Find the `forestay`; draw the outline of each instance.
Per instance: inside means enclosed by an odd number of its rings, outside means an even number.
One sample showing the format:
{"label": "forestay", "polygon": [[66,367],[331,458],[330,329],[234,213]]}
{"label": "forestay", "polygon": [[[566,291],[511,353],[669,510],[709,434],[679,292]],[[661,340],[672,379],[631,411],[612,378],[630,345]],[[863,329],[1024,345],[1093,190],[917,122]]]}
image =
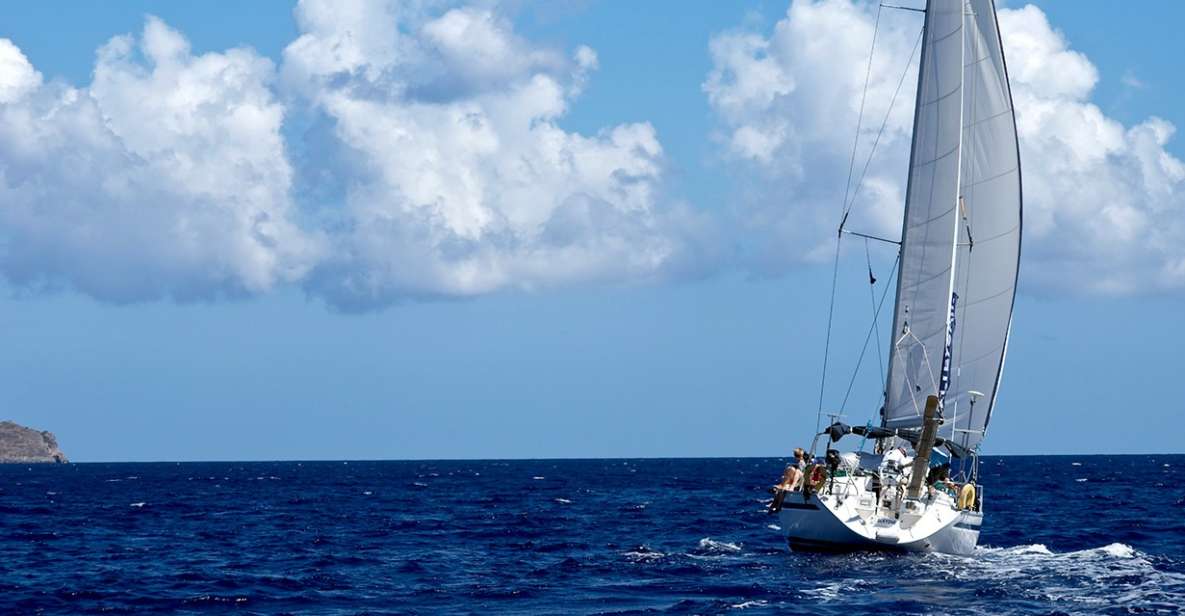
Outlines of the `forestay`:
{"label": "forestay", "polygon": [[929,0],[927,8],[901,253],[902,261],[898,284],[883,423],[891,428],[920,426],[925,397],[936,394],[943,399],[943,434],[958,443],[973,448],[981,439],[996,398],[1010,324],[1019,256],[1021,209],[1019,158],[1011,100],[993,0]]}

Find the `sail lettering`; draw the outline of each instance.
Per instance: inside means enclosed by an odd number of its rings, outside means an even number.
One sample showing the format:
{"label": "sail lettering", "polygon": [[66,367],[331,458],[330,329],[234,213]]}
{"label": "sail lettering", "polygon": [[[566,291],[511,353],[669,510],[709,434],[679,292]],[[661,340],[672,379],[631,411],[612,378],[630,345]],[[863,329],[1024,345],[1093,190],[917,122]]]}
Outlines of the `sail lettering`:
{"label": "sail lettering", "polygon": [[947,391],[950,384],[951,368],[953,349],[952,349],[956,324],[956,312],[958,297],[957,293],[952,293],[949,324],[947,334],[946,345],[944,350],[939,388],[938,396],[940,400],[944,400]]}

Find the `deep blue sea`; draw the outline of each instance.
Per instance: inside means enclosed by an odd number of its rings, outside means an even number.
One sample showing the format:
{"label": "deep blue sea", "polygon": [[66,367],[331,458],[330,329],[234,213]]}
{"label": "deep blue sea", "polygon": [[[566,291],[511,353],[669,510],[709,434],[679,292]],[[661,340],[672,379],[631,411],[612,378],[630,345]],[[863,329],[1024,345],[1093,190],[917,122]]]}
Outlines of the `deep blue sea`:
{"label": "deep blue sea", "polygon": [[1181,613],[1185,604],[1185,456],[987,457],[983,470],[986,515],[980,550],[973,557],[879,554],[819,555],[788,552],[775,517],[765,513],[766,489],[780,475],[784,461],[771,459],[83,464],[0,466],[0,614],[238,613],[249,614],[656,613],[1009,614]]}

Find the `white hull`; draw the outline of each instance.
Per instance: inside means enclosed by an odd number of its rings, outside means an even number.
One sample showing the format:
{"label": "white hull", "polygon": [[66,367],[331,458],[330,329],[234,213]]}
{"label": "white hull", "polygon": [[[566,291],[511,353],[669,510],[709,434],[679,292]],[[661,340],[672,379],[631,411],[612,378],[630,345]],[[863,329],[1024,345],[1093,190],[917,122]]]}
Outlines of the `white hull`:
{"label": "white hull", "polygon": [[957,509],[952,498],[944,493],[924,497],[916,501],[898,501],[891,508],[878,503],[872,492],[865,490],[867,478],[845,478],[841,484],[837,479],[834,494],[813,494],[805,502],[801,493],[791,493],[786,496],[780,512],[780,521],[790,547],[796,550],[825,551],[884,550],[917,552],[937,552],[961,555],[971,554],[977,545],[983,513]]}

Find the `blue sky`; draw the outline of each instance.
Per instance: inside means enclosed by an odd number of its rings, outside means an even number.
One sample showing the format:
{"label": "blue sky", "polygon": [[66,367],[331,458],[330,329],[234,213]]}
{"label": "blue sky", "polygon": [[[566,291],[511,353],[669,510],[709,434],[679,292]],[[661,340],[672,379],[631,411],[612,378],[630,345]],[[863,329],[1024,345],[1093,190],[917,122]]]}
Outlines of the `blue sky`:
{"label": "blue sky", "polygon": [[[463,15],[490,15],[525,64],[516,68],[488,67],[457,82],[439,79],[440,64],[396,68],[402,85],[364,76],[343,90],[312,51],[284,52],[299,37],[333,30],[311,17],[299,24],[287,2],[219,6],[152,2],[0,5],[0,32],[42,77],[7,99],[0,76],[0,104],[15,110],[63,95],[50,87],[92,90],[118,139],[96,151],[94,176],[51,167],[64,148],[38,159],[0,146],[0,170],[78,187],[8,197],[47,218],[4,218],[6,288],[0,349],[0,401],[6,418],[52,431],[76,460],[424,458],[779,455],[808,439],[815,415],[831,268],[810,254],[839,213],[830,196],[847,171],[826,155],[833,141],[851,144],[851,116],[810,117],[821,95],[801,57],[713,55],[730,34],[776,45],[789,3],[590,3],[479,5]],[[1033,212],[1003,389],[985,449],[988,453],[1181,452],[1170,426],[1180,417],[1178,348],[1185,340],[1175,230],[1146,236],[1133,217],[1176,228],[1185,214],[1185,184],[1171,173],[1132,181],[1131,168],[1149,157],[1185,157],[1179,138],[1150,143],[1161,124],[1185,125],[1173,60],[1182,50],[1170,28],[1185,12],[1176,2],[1155,3],[1160,19],[1109,2],[1035,2],[1051,31],[1022,9],[1012,22],[1040,44],[1008,62],[1037,76],[1020,88],[1065,117],[1106,118],[1094,141],[1030,122],[1026,204]],[[530,135],[497,125],[497,101],[533,75],[549,77],[564,93],[557,98],[512,100],[563,105],[532,120],[571,144],[628,169],[631,182],[590,172],[536,180],[564,199],[570,184],[603,196],[578,225],[556,231],[576,248],[551,254],[514,226],[474,237],[462,212],[519,213],[493,196],[514,190],[471,150],[454,150],[483,182],[438,211],[466,241],[419,247],[410,221],[385,234],[365,212],[404,212],[387,193],[414,190],[404,176],[376,174],[368,165],[377,159],[398,167],[408,154],[368,139],[372,121],[354,125],[356,105],[378,101],[389,126],[435,136],[427,109],[454,103],[488,111],[501,146],[537,165],[547,157]],[[247,45],[272,65],[236,56],[224,62],[260,79],[257,88],[201,81],[207,89],[225,88],[208,105],[283,111],[283,123],[257,125],[258,151],[218,133],[219,110],[197,125],[216,128],[169,142],[154,129],[190,116],[145,97],[171,100],[140,51],[109,62],[96,78],[96,50],[126,33],[134,45],[188,41],[189,59]],[[182,252],[153,231],[176,220],[161,213],[163,204],[182,203],[186,221],[217,204],[177,183],[186,177],[161,152],[212,166],[246,147],[254,157],[227,170],[226,183],[276,176],[280,190],[241,205],[233,189],[221,198],[286,222],[263,247],[226,239],[240,230],[238,216],[208,222],[216,232]],[[870,318],[861,245],[845,257],[828,407],[841,399]],[[741,128],[785,121],[803,141],[783,140],[766,159],[728,145]],[[734,76],[763,57],[773,57],[797,89],[759,106],[766,83],[742,84]],[[862,423],[876,408],[880,383],[872,360],[857,377],[848,420]],[[104,196],[99,206],[52,209],[106,187],[101,178],[120,177],[153,197]],[[428,93],[413,106],[388,98],[348,99],[354,91],[404,87]],[[1138,193],[1102,230],[1082,222],[1120,193]],[[469,250],[505,265],[495,275],[451,259],[449,250]],[[410,33],[461,5],[440,5],[400,23]],[[153,165],[151,175],[110,162],[118,146]],[[901,147],[889,145],[875,172],[895,178]],[[817,14],[858,25],[872,13],[862,4],[852,11]],[[1047,65],[1078,79],[1041,89]],[[144,23],[149,13],[168,25],[153,40]],[[837,28],[817,36],[841,42],[860,30]],[[891,16],[902,40],[909,40],[910,16]],[[1053,168],[1063,145],[1080,167]],[[0,131],[14,143],[23,124],[9,118]],[[794,164],[812,170],[810,181],[783,175]],[[863,213],[873,229],[882,204],[873,199]],[[884,66],[901,66],[889,35]],[[600,223],[595,207],[612,207],[618,215]],[[636,157],[654,139],[662,156]],[[581,60],[581,45],[595,51],[595,64]],[[98,230],[97,239],[77,240],[80,230]],[[617,126],[651,126],[616,136]],[[713,99],[712,71],[724,76]],[[529,246],[539,261],[509,247]],[[379,228],[374,236],[340,229]],[[890,264],[877,252],[878,275]]]}

